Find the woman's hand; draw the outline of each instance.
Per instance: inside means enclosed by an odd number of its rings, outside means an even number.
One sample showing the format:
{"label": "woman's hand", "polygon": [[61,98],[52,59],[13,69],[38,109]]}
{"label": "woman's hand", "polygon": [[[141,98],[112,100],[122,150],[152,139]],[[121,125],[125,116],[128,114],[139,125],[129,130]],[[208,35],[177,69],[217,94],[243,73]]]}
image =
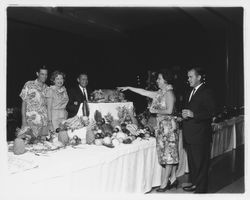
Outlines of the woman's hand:
{"label": "woman's hand", "polygon": [[123,91],[129,90],[129,87],[117,87],[118,90]]}

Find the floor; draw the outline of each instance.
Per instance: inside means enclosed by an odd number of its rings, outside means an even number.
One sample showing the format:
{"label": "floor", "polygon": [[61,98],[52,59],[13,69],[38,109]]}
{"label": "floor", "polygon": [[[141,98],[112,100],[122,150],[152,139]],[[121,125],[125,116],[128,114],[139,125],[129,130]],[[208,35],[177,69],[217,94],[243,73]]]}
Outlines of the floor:
{"label": "floor", "polygon": [[[226,153],[211,160],[209,172],[209,182],[208,193],[244,193],[245,189],[244,174],[244,145],[241,145],[235,150]],[[179,183],[178,187],[167,191],[164,193],[188,193],[183,190],[182,187],[186,186],[188,182],[188,174],[186,174],[178,178]],[[155,187],[148,193],[157,193]]]}
{"label": "floor", "polygon": [[241,178],[232,183],[233,184],[228,185],[215,193],[244,193],[244,177],[241,177]]}

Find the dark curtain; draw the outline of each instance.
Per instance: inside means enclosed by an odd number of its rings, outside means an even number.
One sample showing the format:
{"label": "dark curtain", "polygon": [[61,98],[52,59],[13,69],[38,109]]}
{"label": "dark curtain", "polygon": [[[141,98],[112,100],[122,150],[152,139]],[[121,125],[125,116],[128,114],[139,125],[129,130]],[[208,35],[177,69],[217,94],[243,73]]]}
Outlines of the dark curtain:
{"label": "dark curtain", "polygon": [[227,70],[228,81],[227,86],[228,92],[227,96],[226,103],[229,106],[244,106],[244,76],[243,55],[243,26],[239,26],[235,24],[231,24],[228,26],[227,37],[227,42],[228,64],[226,72]]}

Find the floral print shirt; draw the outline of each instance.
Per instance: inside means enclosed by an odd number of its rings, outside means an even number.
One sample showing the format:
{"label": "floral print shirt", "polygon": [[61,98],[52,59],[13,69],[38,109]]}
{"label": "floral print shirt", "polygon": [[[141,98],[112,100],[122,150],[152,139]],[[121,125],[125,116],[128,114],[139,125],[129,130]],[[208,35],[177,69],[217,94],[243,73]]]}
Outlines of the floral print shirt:
{"label": "floral print shirt", "polygon": [[47,114],[47,103],[45,95],[48,88],[49,87],[45,84],[41,85],[38,81],[37,79],[35,80],[26,82],[20,94],[21,99],[26,102],[26,119],[28,124],[32,129],[35,135],[37,135],[41,127],[47,126],[47,119],[48,121]]}

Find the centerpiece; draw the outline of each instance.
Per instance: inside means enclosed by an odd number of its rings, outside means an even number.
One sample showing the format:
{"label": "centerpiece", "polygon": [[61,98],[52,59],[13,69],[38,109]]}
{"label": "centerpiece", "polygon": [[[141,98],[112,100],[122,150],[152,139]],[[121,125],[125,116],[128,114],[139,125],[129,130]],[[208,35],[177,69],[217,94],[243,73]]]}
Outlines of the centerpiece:
{"label": "centerpiece", "polygon": [[105,89],[98,89],[100,90],[96,90],[91,93],[90,98],[91,102],[100,103],[118,102],[126,102],[124,94],[120,91],[119,90]]}
{"label": "centerpiece", "polygon": [[121,144],[129,144],[138,138],[144,139],[148,139],[150,137],[154,135],[153,130],[146,127],[138,127],[138,123],[135,117],[134,118],[134,113],[133,109],[129,109],[124,106],[119,106],[121,107],[117,107],[118,115],[118,119],[114,119],[114,117],[109,113],[103,117],[100,111],[96,110],[94,116],[94,120],[92,120],[87,128],[86,139],[86,144],[94,144],[99,146],[102,145],[113,148]]}

